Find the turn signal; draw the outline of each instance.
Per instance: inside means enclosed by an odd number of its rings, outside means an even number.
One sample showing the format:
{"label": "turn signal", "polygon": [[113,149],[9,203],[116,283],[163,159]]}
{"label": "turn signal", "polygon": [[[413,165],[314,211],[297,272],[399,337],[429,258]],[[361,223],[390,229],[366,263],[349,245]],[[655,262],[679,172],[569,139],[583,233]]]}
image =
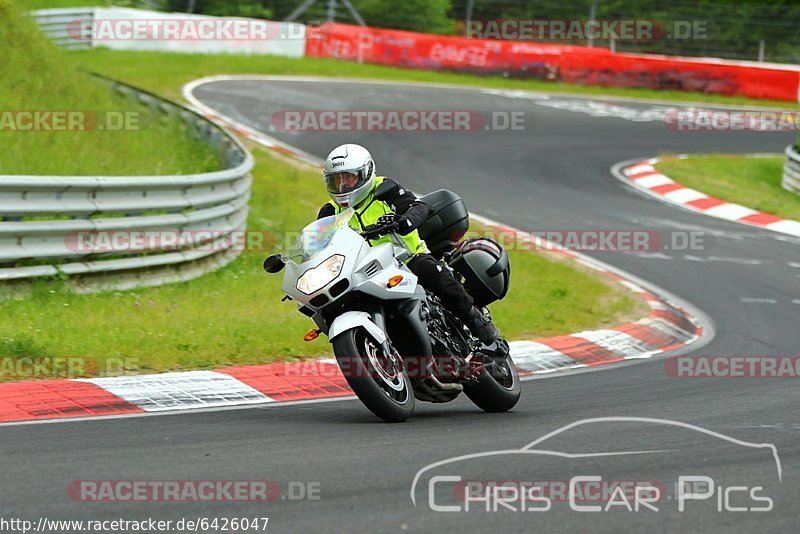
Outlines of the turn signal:
{"label": "turn signal", "polygon": [[306,333],[303,339],[307,342],[315,340],[319,335],[319,330],[313,329]]}
{"label": "turn signal", "polygon": [[401,275],[397,275],[392,277],[388,280],[387,286],[388,288],[392,288],[396,286],[403,280],[403,276]]}

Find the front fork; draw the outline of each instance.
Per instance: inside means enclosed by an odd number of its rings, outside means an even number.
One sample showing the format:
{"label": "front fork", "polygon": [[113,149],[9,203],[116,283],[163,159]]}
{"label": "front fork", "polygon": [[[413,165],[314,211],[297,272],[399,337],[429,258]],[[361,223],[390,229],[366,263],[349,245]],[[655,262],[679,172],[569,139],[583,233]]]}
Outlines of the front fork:
{"label": "front fork", "polygon": [[386,334],[385,339],[381,345],[384,353],[395,371],[400,372],[404,371],[402,358],[392,344],[389,338],[385,320],[385,315],[383,309],[379,306],[373,306],[369,313],[375,325]]}

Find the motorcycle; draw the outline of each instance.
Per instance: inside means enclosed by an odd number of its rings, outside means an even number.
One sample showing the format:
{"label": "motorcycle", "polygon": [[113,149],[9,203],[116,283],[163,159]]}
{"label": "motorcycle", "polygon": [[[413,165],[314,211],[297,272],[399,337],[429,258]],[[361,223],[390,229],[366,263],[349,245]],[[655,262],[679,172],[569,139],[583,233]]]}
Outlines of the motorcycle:
{"label": "motorcycle", "polygon": [[[460,320],[443,306],[437,297],[424,289],[404,262],[412,255],[395,232],[395,223],[388,217],[385,223],[368,226],[359,232],[348,226],[354,210],[348,209],[340,214],[319,219],[306,226],[289,249],[265,259],[264,268],[269,274],[284,271],[282,289],[286,300],[294,300],[300,312],[311,318],[317,327],[306,334],[305,340],[315,339],[321,332],[327,335],[339,366],[349,385],[364,405],[377,416],[387,422],[403,422],[412,415],[416,400],[440,403],[452,401],[463,392],[475,405],[488,412],[505,412],[518,402],[521,390],[518,374],[505,341],[501,339],[488,346],[477,340]],[[421,198],[430,207],[430,214],[419,232],[433,254],[442,261],[462,283],[484,313],[488,314],[487,304],[503,298],[508,290],[510,267],[507,252],[492,239],[481,237],[461,241],[468,228],[468,213],[462,199],[448,190],[439,190]],[[378,200],[393,198],[395,184],[381,183],[374,192]],[[372,245],[371,241],[387,234],[392,242]]]}

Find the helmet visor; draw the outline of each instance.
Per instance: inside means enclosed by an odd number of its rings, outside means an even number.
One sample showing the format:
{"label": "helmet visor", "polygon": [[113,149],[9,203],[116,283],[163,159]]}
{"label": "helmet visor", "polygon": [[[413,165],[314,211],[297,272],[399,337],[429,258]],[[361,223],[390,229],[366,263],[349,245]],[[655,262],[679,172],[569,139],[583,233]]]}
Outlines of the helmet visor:
{"label": "helmet visor", "polygon": [[325,173],[325,179],[327,190],[330,194],[336,195],[347,194],[357,189],[365,184],[367,180],[363,169],[352,171],[344,171],[329,173]]}

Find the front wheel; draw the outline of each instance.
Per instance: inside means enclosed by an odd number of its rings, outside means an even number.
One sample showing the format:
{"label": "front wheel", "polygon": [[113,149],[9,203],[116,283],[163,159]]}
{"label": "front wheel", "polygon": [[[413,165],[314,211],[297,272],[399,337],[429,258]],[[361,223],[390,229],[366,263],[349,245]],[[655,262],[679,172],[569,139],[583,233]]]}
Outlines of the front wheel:
{"label": "front wheel", "polygon": [[401,422],[407,420],[414,411],[415,400],[410,381],[401,363],[399,371],[379,343],[363,328],[355,328],[342,333],[332,340],[334,353],[341,369],[349,385],[364,405],[377,416],[387,422]]}
{"label": "front wheel", "polygon": [[501,362],[489,362],[482,371],[477,384],[465,388],[465,393],[470,400],[484,411],[494,413],[508,411],[516,405],[521,395],[521,386],[517,370],[510,354]]}

